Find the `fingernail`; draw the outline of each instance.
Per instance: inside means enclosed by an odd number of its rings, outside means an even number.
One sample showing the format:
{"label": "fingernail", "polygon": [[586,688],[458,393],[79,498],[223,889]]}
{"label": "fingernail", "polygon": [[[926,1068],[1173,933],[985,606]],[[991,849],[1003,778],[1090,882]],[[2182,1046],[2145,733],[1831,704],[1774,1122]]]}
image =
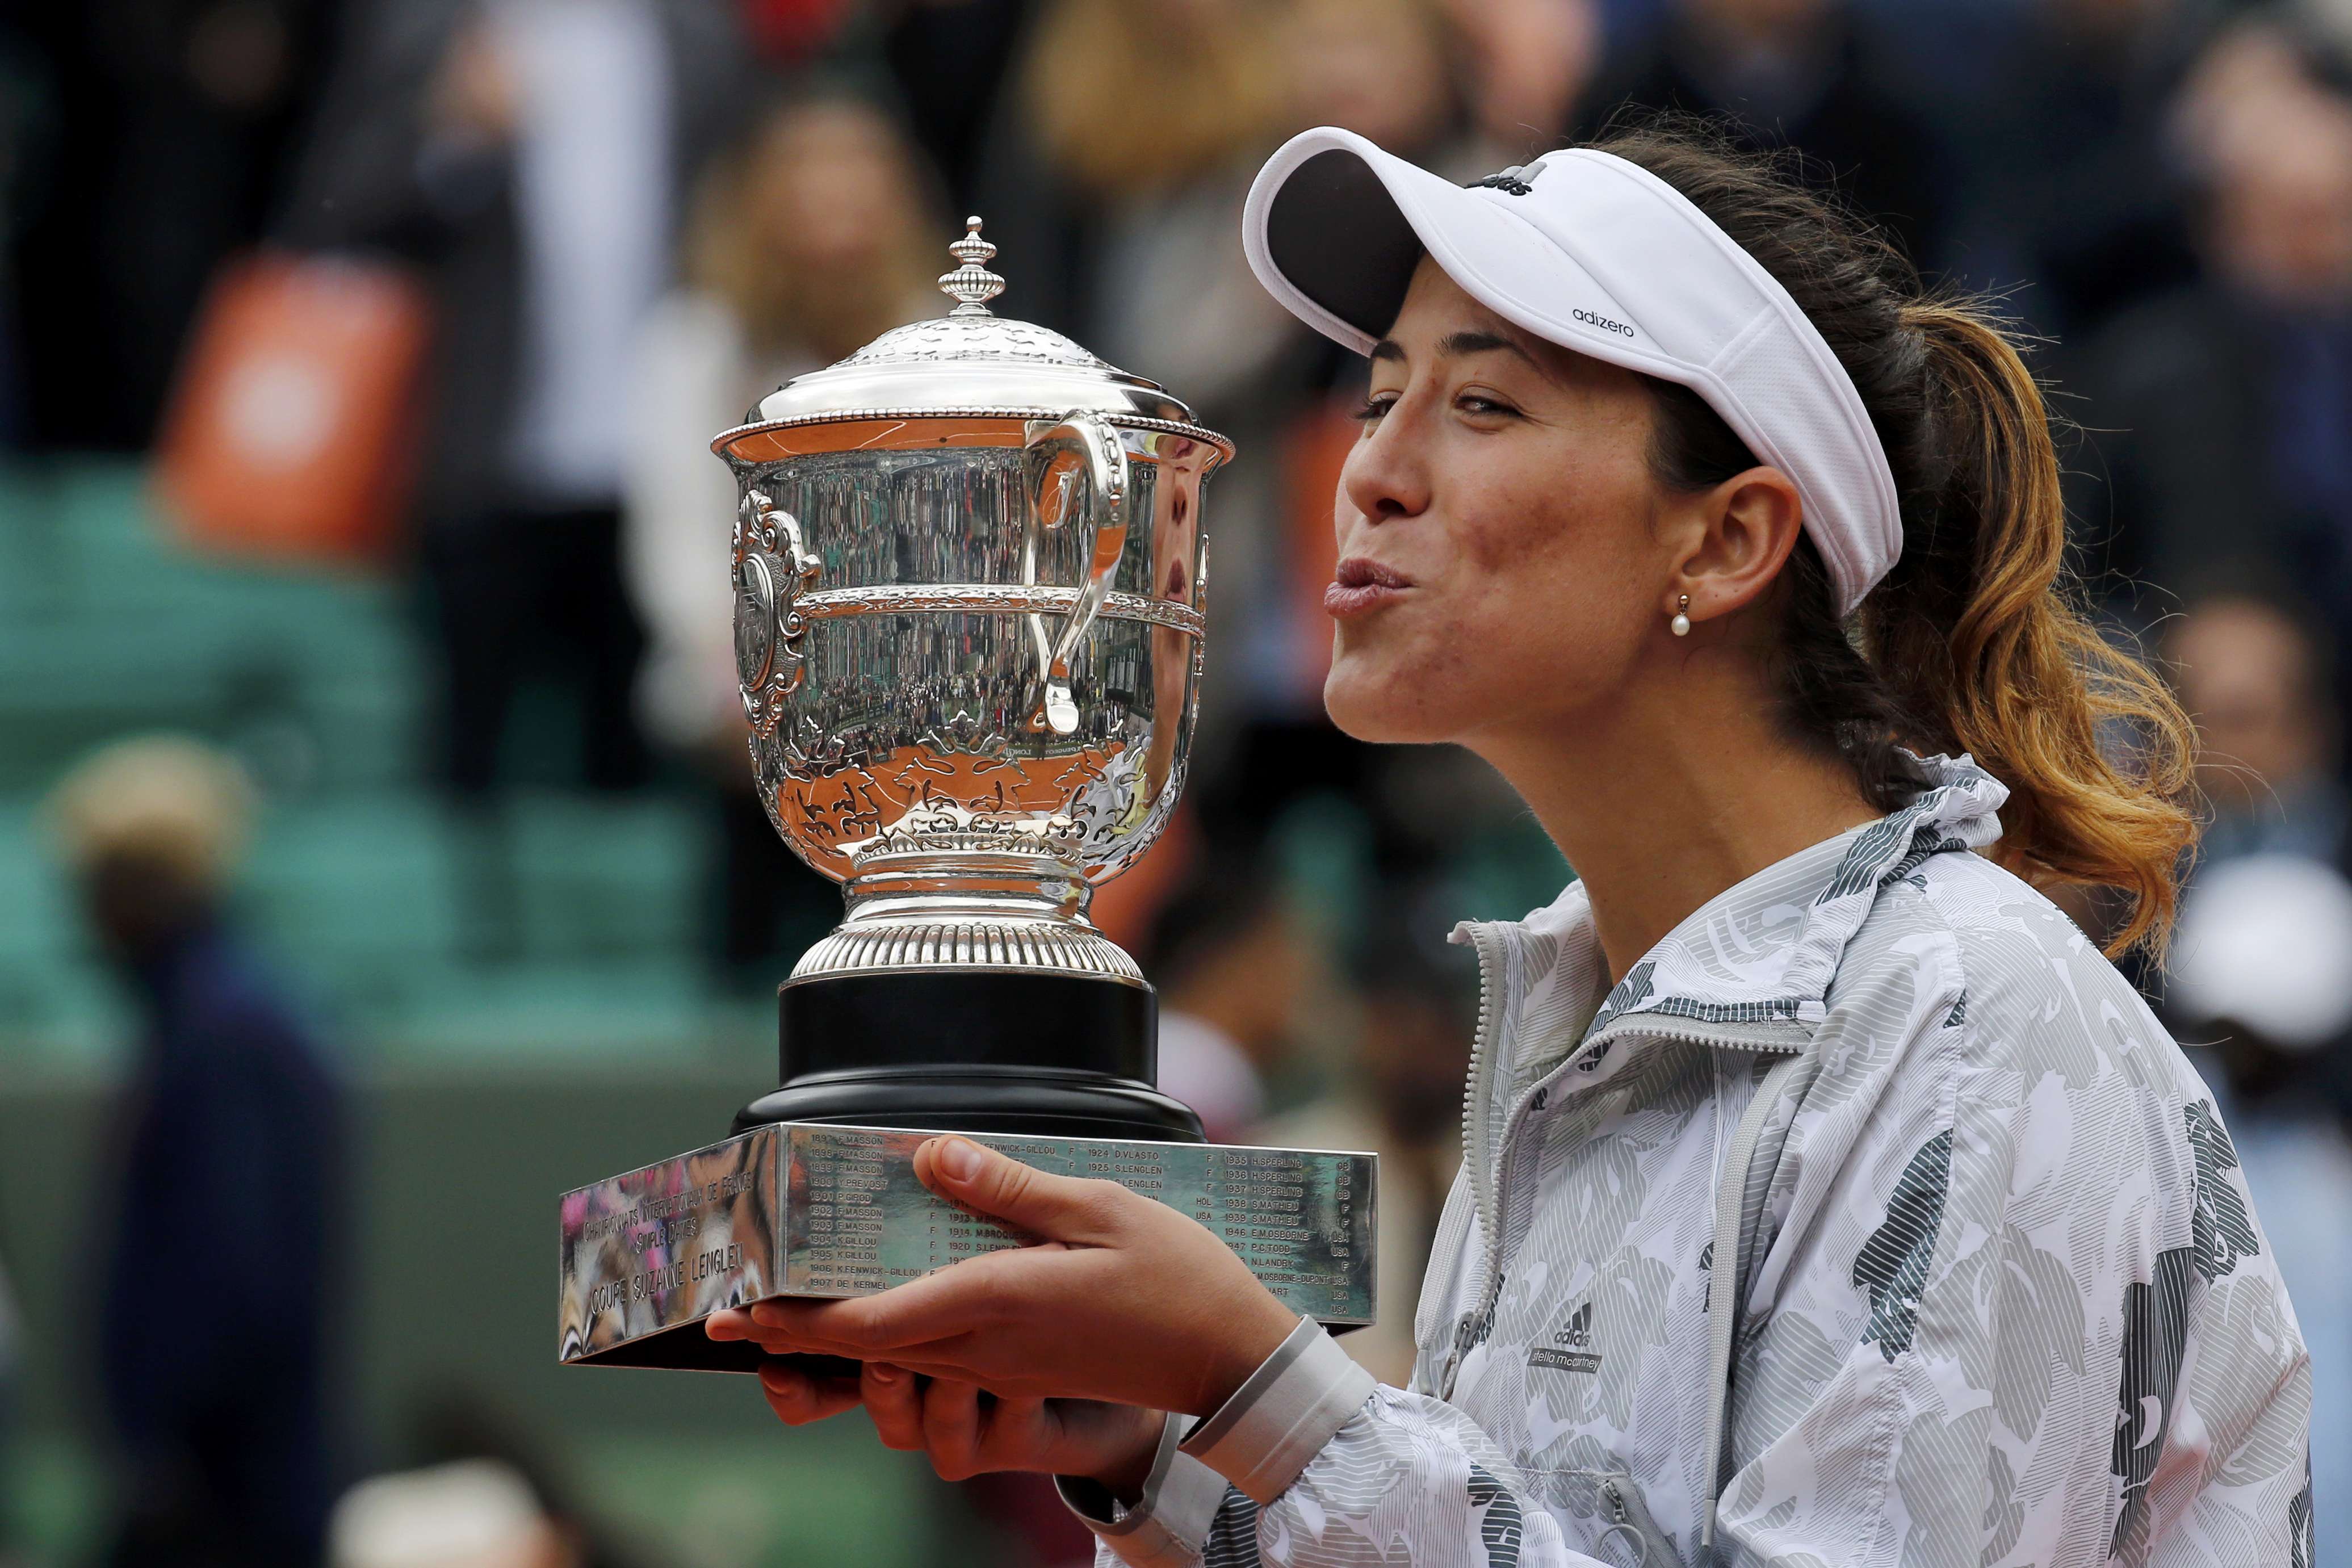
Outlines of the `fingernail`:
{"label": "fingernail", "polygon": [[780,1394],[794,1394],[805,1385],[800,1374],[786,1367],[771,1363],[761,1366],[759,1371],[760,1379],[771,1392]]}
{"label": "fingernail", "polygon": [[762,1304],[753,1307],[751,1310],[751,1321],[763,1327],[777,1328],[786,1326],[785,1314],[781,1307]]}
{"label": "fingernail", "polygon": [[896,1384],[902,1375],[901,1369],[888,1363],[870,1363],[868,1371],[876,1383],[887,1385]]}
{"label": "fingernail", "polygon": [[982,1168],[982,1156],[975,1145],[959,1138],[945,1138],[937,1142],[934,1157],[935,1165],[950,1180],[962,1183],[976,1179]]}

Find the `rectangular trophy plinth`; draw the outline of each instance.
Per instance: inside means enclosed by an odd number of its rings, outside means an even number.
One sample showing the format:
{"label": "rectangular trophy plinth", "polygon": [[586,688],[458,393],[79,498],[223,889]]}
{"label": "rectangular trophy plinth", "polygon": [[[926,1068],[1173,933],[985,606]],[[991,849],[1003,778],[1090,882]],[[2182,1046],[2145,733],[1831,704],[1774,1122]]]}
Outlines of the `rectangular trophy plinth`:
{"label": "rectangular trophy plinth", "polygon": [[[562,1199],[559,1356],[564,1363],[753,1372],[763,1355],[755,1344],[709,1341],[698,1325],[711,1311],[779,1296],[844,1298],[871,1294],[971,1257],[1021,1245],[1024,1237],[930,1194],[913,1174],[912,1155],[931,1132],[803,1122],[775,1124],[568,1193]],[[962,1134],[1051,1173],[1110,1180],[1191,1215],[1222,1238],[1286,1306],[1336,1328],[1372,1322],[1376,1157],[1369,1153],[1000,1134]]]}

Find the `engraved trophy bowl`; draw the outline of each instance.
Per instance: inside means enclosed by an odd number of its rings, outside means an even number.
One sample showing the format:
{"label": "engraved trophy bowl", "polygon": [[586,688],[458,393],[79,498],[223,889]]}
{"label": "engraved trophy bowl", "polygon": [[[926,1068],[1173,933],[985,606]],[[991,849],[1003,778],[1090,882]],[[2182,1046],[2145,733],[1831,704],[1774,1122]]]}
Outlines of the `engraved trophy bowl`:
{"label": "engraved trophy bowl", "polygon": [[738,1130],[777,1121],[838,1121],[964,1131],[1199,1140],[1198,1118],[1155,1089],[1153,995],[1133,961],[1086,918],[1092,889],[1135,862],[1164,830],[1183,783],[1202,652],[1202,484],[1233,447],[1156,384],[1114,368],[1060,334],[990,311],[1003,286],[973,217],[940,287],[957,303],[944,316],[896,328],[835,365],[792,380],[712,443],[740,485],[732,558],[736,649],[758,794],[777,831],[810,865],[844,884],[846,919],[804,954],[780,992],[780,1089],[740,1114]]}
{"label": "engraved trophy bowl", "polygon": [[960,1131],[1047,1172],[1115,1182],[1186,1215],[1225,1242],[1286,1305],[1339,1328],[1376,1318],[1377,1158],[1368,1152],[1207,1146],[1193,1111],[1156,1089],[1155,998],[1134,963],[1086,918],[1092,889],[1140,858],[1167,825],[1183,782],[1201,663],[1203,480],[1233,450],[1161,388],[1109,366],[1060,335],[990,312],[1002,286],[974,217],[941,287],[958,303],[942,318],[898,328],[838,364],[793,380],[712,444],[740,481],[733,558],[736,649],[756,784],[777,831],[814,867],[844,883],[846,916],[779,987],[780,1088],[739,1111],[730,1138],[565,1192],[560,1205],[558,1355],[564,1363],[756,1372],[766,1355],[754,1342],[709,1340],[699,1326],[711,1312],[778,1296],[866,1295],[1030,1237],[932,1194],[914,1175],[913,1153],[929,1131]]}

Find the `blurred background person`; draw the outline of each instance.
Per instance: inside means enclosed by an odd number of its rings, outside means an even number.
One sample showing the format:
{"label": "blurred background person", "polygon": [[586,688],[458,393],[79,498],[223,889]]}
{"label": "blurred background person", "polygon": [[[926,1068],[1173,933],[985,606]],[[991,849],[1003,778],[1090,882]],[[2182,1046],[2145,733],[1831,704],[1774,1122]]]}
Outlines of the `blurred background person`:
{"label": "blurred background person", "polygon": [[475,921],[468,947],[486,958],[511,955],[519,921],[494,794],[516,765],[509,741],[518,694],[527,680],[552,684],[572,700],[577,767],[557,776],[602,791],[645,784],[650,762],[631,701],[644,636],[622,580],[620,516],[633,356],[642,317],[667,282],[679,185],[729,120],[739,47],[730,15],[711,0],[396,0],[355,16],[344,77],[332,91],[288,229],[300,244],[389,248],[425,268],[440,317],[416,494],[417,549],[439,668],[438,772],[477,841],[463,864]]}
{"label": "blurred background person", "polygon": [[2202,868],[2185,899],[2170,964],[2165,1010],[2202,1049],[2190,1056],[2215,1091],[2222,1123],[2192,1137],[2200,1161],[2242,1164],[2309,1348],[2312,1381],[2311,1457],[2315,1531],[2352,1532],[2352,1139],[2347,1136],[2347,1052],[2352,1049],[2352,884],[2334,867],[2291,853],[2263,850]]}
{"label": "blurred background person", "polygon": [[385,1472],[355,1484],[337,1501],[331,1521],[327,1568],[657,1568],[667,1558],[623,1541],[610,1525],[583,1503],[581,1487],[546,1450],[545,1434],[531,1432],[508,1410],[462,1384],[429,1389],[406,1420],[400,1459]]}
{"label": "blurred background person", "polygon": [[[1498,168],[1551,149],[1572,124],[1605,60],[1607,40],[1601,7],[1591,0],[1445,0],[1444,14],[1455,37],[1456,74],[1469,104],[1469,127],[1477,145],[1475,160],[1486,169]],[[1353,121],[1342,118],[1327,121],[1353,127]]]}
{"label": "blurred background person", "polygon": [[1288,4],[1259,9],[1242,0],[1038,0],[1020,47],[1008,63],[1004,117],[975,179],[975,205],[1002,251],[1009,289],[995,308],[1069,333],[1095,348],[1086,335],[1107,318],[1129,325],[1138,312],[1186,314],[1196,289],[1164,301],[1116,298],[1102,289],[1100,250],[1134,211],[1149,211],[1206,183],[1246,182],[1247,154],[1274,132],[1285,64],[1267,46],[1266,29],[1287,15]]}
{"label": "blurred background person", "polygon": [[370,1479],[347,1492],[335,1507],[328,1568],[588,1568],[580,1548],[542,1508],[524,1477],[497,1459],[475,1458]]}
{"label": "blurred background person", "polygon": [[1804,178],[1834,188],[1895,234],[1915,261],[1939,256],[1950,176],[1927,120],[1890,86],[1890,47],[1874,29],[1866,14],[1843,0],[1667,0],[1653,36],[1626,50],[1597,83],[1588,129],[1629,107],[1726,116],[1748,146],[1795,148],[1805,156]]}
{"label": "blurred background person", "polygon": [[715,816],[706,952],[728,982],[772,986],[797,954],[840,919],[840,895],[783,845],[753,792],[733,645],[730,543],[737,507],[734,477],[708,444],[784,380],[845,357],[894,326],[937,311],[936,278],[954,265],[945,245],[961,231],[940,208],[904,133],[882,108],[842,88],[814,84],[773,101],[741,145],[715,162],[698,183],[685,237],[681,286],[653,305],[638,333],[631,387],[625,479],[627,584],[651,634],[635,706],[647,731],[709,787]]}
{"label": "blurred background person", "polygon": [[2352,1230],[2341,1223],[2352,1196],[2352,883],[2347,883],[2348,803],[2336,770],[2339,731],[2326,644],[2278,602],[2236,593],[2200,598],[2165,626],[2162,646],[2184,708],[2199,727],[2199,781],[2211,813],[2189,880],[2179,930],[2162,980],[2165,1011],[2206,1048],[2190,1057],[2210,1082],[2258,1206],[2290,1212],[2271,1226],[2280,1262],[2314,1362],[2313,1459],[2318,1529],[2352,1531]]}
{"label": "blurred background person", "polygon": [[1414,1358],[1413,1313],[1386,1304],[1416,1302],[1441,1211],[1462,1163],[1462,1109],[1477,1005],[1476,967],[1465,952],[1445,946],[1442,931],[1427,921],[1412,921],[1392,912],[1374,922],[1358,943],[1348,971],[1348,991],[1358,1021],[1351,1047],[1332,1091],[1262,1126],[1257,1141],[1277,1146],[1372,1151],[1379,1155],[1380,1184],[1375,1245],[1375,1282],[1383,1310],[1378,1323],[1345,1335],[1339,1342],[1356,1361],[1395,1387],[1409,1383]]}
{"label": "blurred background person", "polygon": [[104,1407],[121,1456],[120,1527],[107,1561],[117,1565],[307,1565],[318,1562],[337,1476],[340,1426],[331,1359],[340,1352],[339,1245],[346,1233],[344,1115],[337,1076],[236,932],[225,903],[254,805],[244,773],[220,753],[184,738],[122,741],[89,758],[57,786],[47,816],[99,946],[134,997],[145,1024],[138,1064],[107,1137],[118,1169],[100,1333]]}
{"label": "blurred background person", "polygon": [[263,234],[281,202],[322,81],[342,9],[336,0],[93,0],[68,6],[15,5],[0,29],[0,189],[17,218],[0,229],[11,250],[0,271],[40,308],[14,311],[28,397],[26,439],[41,447],[138,452],[149,443],[173,374],[180,345],[216,267]]}
{"label": "blurred background person", "polygon": [[2329,662],[2341,665],[2352,627],[2352,101],[2325,81],[2297,39],[2265,24],[2225,35],[2192,76],[2176,118],[2187,178],[2193,180],[2197,277],[2119,315],[2084,347],[2077,384],[2087,405],[2078,416],[2090,433],[2077,503],[2094,572],[2127,623],[2144,626],[2170,607],[2165,597],[2243,585],[2300,595],[2336,638]]}
{"label": "blurred background person", "polygon": [[2058,336],[2061,353],[2121,308],[2190,280],[2195,265],[2168,122],[2176,96],[2218,23],[2221,7],[2210,0],[2029,0],[2018,5],[1983,7],[1987,34],[1970,53],[1963,90],[1951,90],[1950,42],[1929,34],[1934,69],[1914,69],[1951,163],[1950,183],[1937,197],[1948,215],[1940,252],[1920,261],[2014,289],[2011,306],[2039,331]]}
{"label": "blurred background person", "polygon": [[1256,1142],[1255,1130],[1267,1107],[1269,1079],[1276,1077],[1298,1043],[1296,1022],[1302,1002],[1316,993],[1316,949],[1278,880],[1256,860],[1218,860],[1197,866],[1160,909],[1140,957],[1159,994],[1159,1075],[1160,1088],[1198,1110],[1211,1142]]}
{"label": "blurred background person", "polygon": [[2200,847],[2200,870],[2250,855],[2284,853],[2346,870],[2352,806],[2338,773],[2340,728],[2326,644],[2282,605],[2246,594],[2200,599],[2166,626],[2163,647],[2184,707],[2200,728],[2200,785],[2212,812]]}
{"label": "blurred background person", "polygon": [[[0,1263],[0,1469],[11,1467],[17,1461],[22,1397],[23,1363],[22,1327],[5,1265]],[[0,1505],[0,1568],[17,1568],[20,1527],[16,1506]]]}
{"label": "blurred background person", "polygon": [[846,23],[852,37],[835,46],[835,58],[850,61],[871,55],[894,89],[908,134],[944,185],[950,205],[958,214],[971,213],[982,200],[979,186],[995,139],[1002,133],[1013,64],[1025,44],[1036,5],[1034,0],[879,0]]}

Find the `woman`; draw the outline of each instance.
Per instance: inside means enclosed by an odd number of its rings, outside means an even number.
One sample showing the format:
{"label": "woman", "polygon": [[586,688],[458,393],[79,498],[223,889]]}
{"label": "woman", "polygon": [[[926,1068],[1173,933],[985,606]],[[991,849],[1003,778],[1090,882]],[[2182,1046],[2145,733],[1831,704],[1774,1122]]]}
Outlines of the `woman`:
{"label": "woman", "polygon": [[752,791],[733,643],[728,541],[736,509],[734,479],[707,444],[781,382],[847,355],[889,328],[935,307],[939,219],[925,174],[898,125],[875,104],[814,82],[771,106],[731,154],[714,163],[698,184],[684,240],[684,284],[653,306],[638,335],[625,468],[625,554],[630,589],[650,634],[635,699],[646,731],[714,784],[713,964],[727,980],[772,986],[779,942],[792,954],[838,919],[838,894],[782,846]]}
{"label": "woman", "polygon": [[[1364,739],[1464,743],[1500,769],[1582,876],[1527,921],[1466,926],[1486,984],[1466,1106],[1465,1154],[1423,1289],[1411,1389],[1378,1386],[1181,1215],[1108,1187],[1046,1177],[952,1137],[927,1143],[917,1164],[932,1187],[1046,1238],[863,1300],[772,1302],[713,1321],[712,1332],[864,1362],[856,1384],[769,1372],[767,1397],[789,1423],[864,1404],[885,1438],[950,1472],[1051,1468],[1113,1557],[1132,1563],[2308,1563],[2307,1358],[2211,1102],[2140,998],[2032,882],[2115,885],[2132,899],[2120,946],[2161,939],[2189,822],[2186,721],[2149,673],[2101,644],[2057,591],[2064,531],[2044,408],[2015,352],[1969,306],[1920,299],[1887,248],[1764,167],[1684,133],[1636,132],[1457,188],[1328,129],[1278,152],[1251,195],[1244,236],[1260,279],[1309,323],[1370,354],[1370,399],[1339,492],[1331,715]],[[2120,763],[2100,742],[2119,731],[2140,738]]]}

